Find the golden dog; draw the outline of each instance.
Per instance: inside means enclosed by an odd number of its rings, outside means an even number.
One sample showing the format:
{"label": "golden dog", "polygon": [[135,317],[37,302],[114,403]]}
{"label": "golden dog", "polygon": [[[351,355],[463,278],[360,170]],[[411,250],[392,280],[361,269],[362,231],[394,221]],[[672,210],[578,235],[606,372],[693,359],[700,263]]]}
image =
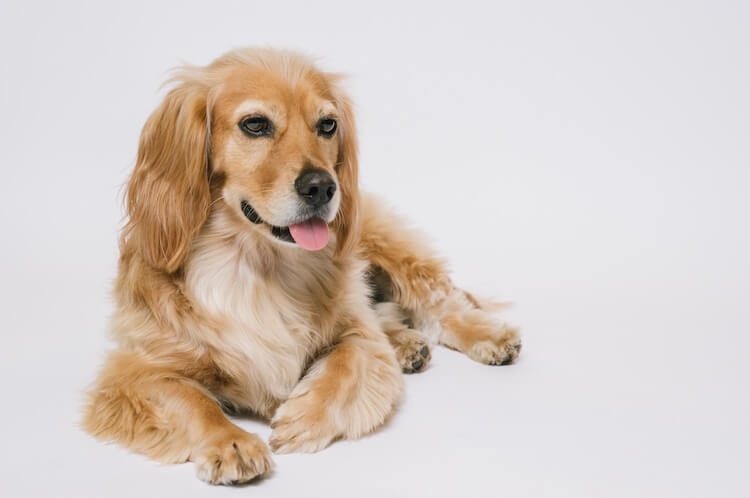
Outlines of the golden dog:
{"label": "golden dog", "polygon": [[359,192],[356,132],[351,106],[337,75],[321,72],[302,56],[282,51],[247,49],[230,52],[205,67],[184,67],[172,81],[173,87],[142,130],[135,169],[127,187],[128,220],[122,234],[113,331],[117,343],[89,395],[82,420],[85,429],[98,438],[114,441],[163,462],[194,461],[199,478],[212,483],[242,483],[271,472],[272,463],[266,443],[232,423],[224,411],[249,411],[271,420],[270,446],[275,452],[318,451],[338,438],[356,438],[380,426],[394,409],[402,390],[402,372],[422,371],[430,360],[429,330],[436,341],[492,366],[511,363],[521,350],[517,331],[492,317],[492,305],[454,287],[442,262],[397,218],[374,199]]}

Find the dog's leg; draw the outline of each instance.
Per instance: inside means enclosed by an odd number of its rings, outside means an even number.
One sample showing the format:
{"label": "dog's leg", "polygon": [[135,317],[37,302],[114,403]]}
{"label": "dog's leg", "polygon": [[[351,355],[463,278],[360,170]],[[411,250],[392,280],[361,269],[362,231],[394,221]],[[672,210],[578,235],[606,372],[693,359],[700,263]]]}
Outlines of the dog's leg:
{"label": "dog's leg", "polygon": [[[279,407],[271,422],[273,430],[269,444],[275,452],[314,452],[322,449],[338,438],[356,438],[370,432],[382,424],[392,411],[402,392],[403,377],[393,351],[385,335],[380,332],[373,316],[370,328],[358,322],[350,325],[330,352],[316,361],[293,391],[288,400]],[[373,313],[368,307],[363,313]]]}
{"label": "dog's leg", "polygon": [[394,301],[408,313],[416,328],[436,330],[437,341],[446,346],[464,353],[471,358],[479,362],[492,365],[503,365],[514,362],[520,351],[521,345],[518,330],[498,320],[493,314],[497,307],[492,303],[482,302],[468,293],[454,286],[443,263],[422,240],[397,217],[378,205],[373,198],[365,198],[361,248],[365,258],[371,263],[369,274],[378,301]]}
{"label": "dog's leg", "polygon": [[506,365],[514,362],[520,353],[521,347],[521,342],[518,329],[501,321],[492,312],[503,306],[492,303],[483,303],[467,292],[456,288],[440,306],[439,316],[440,332],[438,339],[440,343],[450,348],[464,353],[472,359],[481,363],[492,365]]}
{"label": "dog's leg", "polygon": [[109,359],[89,397],[84,413],[83,428],[97,438],[116,442],[165,463],[195,462],[199,479],[215,484],[225,484],[246,482],[271,472],[272,464],[267,446],[256,435],[248,433],[229,421],[214,398],[198,383],[163,368],[153,365],[131,353],[114,353]]}
{"label": "dog's leg", "polygon": [[376,199],[363,195],[362,226],[359,246],[363,257],[371,264],[371,276],[374,280],[378,290],[384,294],[382,300],[395,302],[408,311],[413,311],[438,305],[452,291],[453,286],[445,264],[428,246],[415,231],[411,230],[402,220],[379,204]]}
{"label": "dog's leg", "polygon": [[431,358],[431,353],[427,337],[421,332],[409,326],[407,318],[398,304],[391,302],[383,302],[375,304],[375,310],[382,327],[396,353],[397,359],[404,373],[416,373],[425,370]]}

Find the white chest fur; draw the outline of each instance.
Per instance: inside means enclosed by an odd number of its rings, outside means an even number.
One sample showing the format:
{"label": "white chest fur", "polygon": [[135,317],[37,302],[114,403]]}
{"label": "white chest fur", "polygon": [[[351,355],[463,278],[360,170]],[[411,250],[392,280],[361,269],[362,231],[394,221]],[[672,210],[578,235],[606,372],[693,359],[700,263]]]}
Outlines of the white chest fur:
{"label": "white chest fur", "polygon": [[186,291],[196,307],[219,327],[209,335],[209,345],[217,363],[242,389],[230,401],[260,410],[256,405],[285,399],[299,379],[312,356],[331,342],[333,334],[330,305],[334,300],[336,273],[329,250],[312,254],[293,248],[280,250],[262,244],[251,234],[228,233],[221,218],[213,218],[198,238],[186,268]]}

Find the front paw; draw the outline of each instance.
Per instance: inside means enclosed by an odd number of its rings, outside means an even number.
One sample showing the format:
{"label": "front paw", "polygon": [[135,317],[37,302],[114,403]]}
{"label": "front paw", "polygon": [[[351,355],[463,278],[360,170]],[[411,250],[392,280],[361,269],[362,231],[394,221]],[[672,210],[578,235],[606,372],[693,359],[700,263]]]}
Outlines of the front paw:
{"label": "front paw", "polygon": [[195,463],[197,475],[200,479],[211,484],[241,484],[266,475],[270,473],[273,466],[268,448],[261,439],[254,435],[237,428],[227,430],[208,439],[197,449],[191,459]]}
{"label": "front paw", "polygon": [[521,352],[521,341],[517,329],[503,324],[495,336],[489,339],[478,341],[469,348],[466,353],[471,359],[481,363],[495,366],[513,364]]}
{"label": "front paw", "polygon": [[276,453],[302,452],[311,453],[319,451],[330,445],[332,441],[341,436],[342,432],[335,427],[327,406],[323,403],[315,401],[312,394],[308,393],[301,396],[289,399],[279,407],[271,422],[272,432],[269,442],[272,450]]}

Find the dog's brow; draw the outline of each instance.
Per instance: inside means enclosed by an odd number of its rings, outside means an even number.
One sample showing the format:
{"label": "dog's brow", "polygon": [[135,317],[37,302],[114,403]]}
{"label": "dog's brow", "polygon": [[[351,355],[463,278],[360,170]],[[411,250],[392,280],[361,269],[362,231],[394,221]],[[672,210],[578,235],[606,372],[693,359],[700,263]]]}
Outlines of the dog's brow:
{"label": "dog's brow", "polygon": [[335,116],[337,113],[337,109],[333,103],[329,101],[323,101],[320,105],[318,109],[318,113],[319,117],[331,116]]}
{"label": "dog's brow", "polygon": [[241,117],[253,114],[261,114],[272,118],[277,116],[279,112],[276,112],[275,106],[270,105],[262,101],[253,99],[244,101],[236,107],[234,115],[235,119],[240,119]]}

